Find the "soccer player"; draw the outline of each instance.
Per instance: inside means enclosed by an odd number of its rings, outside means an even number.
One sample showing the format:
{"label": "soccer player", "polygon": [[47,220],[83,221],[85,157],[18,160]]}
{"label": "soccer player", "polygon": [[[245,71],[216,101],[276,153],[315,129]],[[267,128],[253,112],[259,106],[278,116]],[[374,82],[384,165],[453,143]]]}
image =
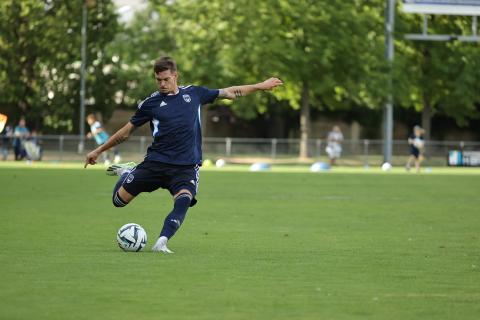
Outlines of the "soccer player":
{"label": "soccer player", "polygon": [[178,75],[176,63],[171,57],[162,57],[155,61],[153,70],[155,79],[159,89],[140,103],[136,112],[125,126],[120,129],[103,144],[86,155],[85,166],[95,164],[98,157],[101,153],[125,141],[136,128],[148,122],[152,131],[153,141],[147,151],[144,161],[138,165],[131,163],[120,165],[113,165],[107,169],[107,174],[121,176],[113,190],[113,204],[117,207],[124,207],[142,192],[151,192],[159,188],[167,189],[173,197],[174,204],[172,210],[166,218],[159,237],[152,249],[157,252],[172,253],[167,246],[167,241],[172,238],[183,222],[188,209],[198,203],[195,197],[198,189],[199,169],[202,161],[200,111],[202,105],[212,103],[215,99],[220,98],[233,100],[260,90],[270,90],[282,84],[282,80],[271,78],[257,84],[236,86],[220,89],[210,89],[198,86],[177,86]]}
{"label": "soccer player", "polygon": [[423,137],[424,129],[417,125],[413,129],[413,134],[410,135],[408,139],[408,143],[410,146],[410,156],[407,161],[406,166],[406,170],[409,171],[411,167],[411,162],[414,161],[417,173],[420,172],[420,165],[424,158],[423,153],[424,155],[424,139]]}
{"label": "soccer player", "polygon": [[[90,127],[90,131],[87,135],[87,138],[94,138],[98,146],[104,144],[110,137],[103,127],[101,123],[96,118],[94,114],[89,114],[86,118],[87,122]],[[104,163],[106,166],[110,165],[110,160],[107,152],[101,155],[103,156]],[[120,156],[118,152],[114,147],[114,162],[117,163],[121,161]]]}

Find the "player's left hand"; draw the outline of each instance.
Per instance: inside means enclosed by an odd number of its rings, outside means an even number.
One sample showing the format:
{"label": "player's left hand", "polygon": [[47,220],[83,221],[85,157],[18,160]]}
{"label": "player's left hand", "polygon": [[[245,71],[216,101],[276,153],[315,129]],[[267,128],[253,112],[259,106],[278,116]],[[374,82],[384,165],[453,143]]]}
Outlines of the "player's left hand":
{"label": "player's left hand", "polygon": [[259,84],[259,88],[262,90],[270,90],[278,86],[283,85],[283,81],[277,78],[273,77],[272,77]]}
{"label": "player's left hand", "polygon": [[91,165],[95,165],[97,163],[96,160],[98,158],[99,154],[95,151],[92,151],[86,155],[85,163],[84,168],[86,168],[89,164]]}

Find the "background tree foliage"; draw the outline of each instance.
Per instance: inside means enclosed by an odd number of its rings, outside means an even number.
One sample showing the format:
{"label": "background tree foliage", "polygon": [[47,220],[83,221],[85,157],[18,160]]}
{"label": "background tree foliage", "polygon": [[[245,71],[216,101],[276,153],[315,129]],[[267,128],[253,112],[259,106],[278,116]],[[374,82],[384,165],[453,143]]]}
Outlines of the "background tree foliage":
{"label": "background tree foliage", "polygon": [[[427,131],[426,137],[430,137],[432,115],[440,114],[452,117],[461,126],[467,125],[470,118],[478,118],[478,111],[475,104],[479,102],[480,64],[479,44],[458,41],[444,42],[408,41],[404,39],[404,33],[420,33],[422,21],[420,15],[408,15],[402,14],[397,25],[397,40],[396,47],[397,53],[395,67],[395,92],[397,104],[407,108],[413,108],[417,111],[422,113],[422,125]],[[431,16],[429,20],[429,27],[428,32],[432,34],[459,35],[466,35],[471,34],[471,17]]]}
{"label": "background tree foliage", "polygon": [[[179,64],[182,77],[185,81],[214,87],[257,82],[273,75],[285,80],[285,86],[271,94],[259,94],[236,101],[232,107],[235,112],[246,117],[253,117],[270,109],[269,105],[281,105],[283,100],[292,108],[300,111],[300,123],[302,143],[301,156],[308,156],[307,141],[310,135],[310,108],[349,108],[360,105],[375,108],[383,98],[384,91],[379,89],[386,76],[383,56],[382,11],[381,1],[355,1],[351,2],[337,1],[292,0],[268,1],[239,0],[235,2],[182,0],[174,1],[153,1],[149,11],[140,15],[130,27],[131,32],[122,36],[133,36],[128,43],[134,43],[146,59],[153,60],[162,52],[174,56]],[[129,65],[139,65],[138,58],[126,52],[121,54]],[[152,48],[152,42],[159,45]]]}
{"label": "background tree foliage", "polygon": [[[47,132],[75,132],[78,122],[80,54],[81,40],[80,34],[82,11],[82,3],[78,1],[5,0],[0,2],[0,92],[0,108],[16,120],[22,116],[26,116],[29,125]],[[118,31],[118,25],[112,1],[104,0],[89,1],[88,14],[88,29],[87,102],[90,110],[100,110],[107,114],[111,113],[115,77],[106,66],[111,59],[105,54],[104,47]]]}
{"label": "background tree foliage", "polygon": [[[108,119],[115,108],[131,108],[156,89],[152,72],[152,63],[159,55],[168,54],[177,60],[180,70],[180,82],[216,87],[258,82],[271,75],[282,78],[286,85],[271,93],[262,93],[246,97],[233,102],[216,102],[229,106],[237,116],[252,119],[267,115],[298,122],[299,134],[302,139],[301,156],[307,156],[311,113],[323,110],[344,112],[351,115],[359,115],[357,122],[371,125],[371,118],[377,116],[383,104],[387,93],[388,70],[384,55],[384,0],[240,0],[227,2],[219,0],[150,0],[147,10],[137,13],[134,20],[119,27],[111,0],[89,0],[88,45],[87,111],[99,111]],[[78,120],[81,1],[38,0],[3,0],[0,7],[0,108],[17,118],[25,114],[32,124],[47,131],[76,132]],[[477,44],[417,42],[405,40],[404,33],[419,32],[420,16],[400,14],[397,9],[396,48],[394,75],[396,109],[403,107],[422,112],[424,125],[428,130],[431,117],[438,114],[454,118],[459,125],[467,125],[477,114],[480,55]],[[461,17],[436,17],[431,20],[429,32],[469,34],[469,19]]]}

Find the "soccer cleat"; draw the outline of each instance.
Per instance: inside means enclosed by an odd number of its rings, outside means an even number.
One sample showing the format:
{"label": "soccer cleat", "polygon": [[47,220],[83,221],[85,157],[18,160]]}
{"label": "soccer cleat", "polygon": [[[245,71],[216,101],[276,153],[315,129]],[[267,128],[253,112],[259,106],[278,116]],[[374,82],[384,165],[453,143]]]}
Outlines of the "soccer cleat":
{"label": "soccer cleat", "polygon": [[166,244],[168,240],[166,237],[160,237],[152,248],[152,251],[155,252],[161,252],[171,254],[169,253],[174,253],[174,252],[167,248]]}
{"label": "soccer cleat", "polygon": [[128,171],[128,172],[132,170],[136,165],[136,163],[132,162],[127,162],[129,163],[119,164],[115,164],[111,165],[107,168],[106,173],[108,175],[113,176],[115,175],[120,176],[124,173]]}
{"label": "soccer cleat", "polygon": [[166,245],[164,245],[161,247],[154,246],[152,249],[153,252],[162,252],[168,254],[175,253],[169,249],[168,248]]}

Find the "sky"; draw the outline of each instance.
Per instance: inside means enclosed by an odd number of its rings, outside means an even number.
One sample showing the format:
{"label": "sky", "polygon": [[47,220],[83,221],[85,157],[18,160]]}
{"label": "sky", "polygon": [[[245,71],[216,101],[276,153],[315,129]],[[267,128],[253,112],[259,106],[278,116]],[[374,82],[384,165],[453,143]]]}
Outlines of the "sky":
{"label": "sky", "polygon": [[122,22],[128,23],[133,17],[134,13],[139,10],[146,8],[148,1],[149,0],[113,0],[113,1],[117,8],[117,12],[119,13],[119,20]]}

